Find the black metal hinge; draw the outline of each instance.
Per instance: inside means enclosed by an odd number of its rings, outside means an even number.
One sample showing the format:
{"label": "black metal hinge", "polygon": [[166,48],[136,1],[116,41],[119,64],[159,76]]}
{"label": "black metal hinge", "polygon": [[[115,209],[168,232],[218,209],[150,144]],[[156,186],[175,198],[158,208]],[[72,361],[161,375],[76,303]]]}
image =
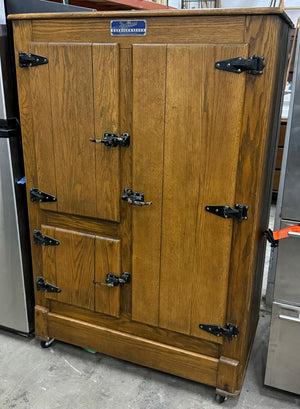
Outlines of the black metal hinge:
{"label": "black metal hinge", "polygon": [[267,240],[271,245],[271,247],[278,247],[278,240],[275,240],[274,238],[273,231],[270,229],[269,229],[264,232],[264,235]]}
{"label": "black metal hinge", "polygon": [[42,202],[56,202],[57,200],[58,199],[54,196],[50,194],[40,191],[36,188],[31,188],[30,191],[30,200],[33,202],[37,201]]}
{"label": "black metal hinge", "polygon": [[38,230],[34,230],[33,234],[34,244],[42,245],[47,246],[56,246],[60,244],[61,243],[57,240],[53,238],[42,234],[42,232]]}
{"label": "black metal hinge", "polygon": [[130,204],[134,205],[143,206],[148,205],[152,205],[152,202],[144,202],[144,194],[142,193],[132,191],[132,189],[124,189],[124,193],[122,196],[122,200],[126,201]]}
{"label": "black metal hinge", "polygon": [[44,281],[44,278],[39,276],[36,280],[36,287],[38,291],[42,291],[54,293],[60,293],[61,291],[62,290],[58,287],[52,284],[48,283]]}
{"label": "black metal hinge", "polygon": [[264,57],[255,55],[247,59],[240,57],[219,61],[215,63],[215,68],[221,70],[232,72],[239,74],[246,71],[250,74],[255,75],[262,75],[265,67],[264,61]]}
{"label": "black metal hinge", "polygon": [[17,118],[9,118],[7,119],[0,119],[0,138],[8,138],[15,137],[20,135],[20,126],[19,122]]}
{"label": "black metal hinge", "polygon": [[90,141],[96,143],[103,143],[105,146],[110,147],[115,147],[119,146],[128,147],[130,146],[130,135],[127,133],[123,133],[120,137],[116,134],[112,133],[105,133],[103,139],[96,139],[90,138]]}
{"label": "black metal hinge", "polygon": [[200,324],[199,323],[199,328],[212,334],[213,335],[220,337],[221,336],[227,338],[228,340],[232,340],[233,338],[238,336],[239,332],[237,325],[233,324],[227,323],[225,328],[218,325]]}
{"label": "black metal hinge", "polygon": [[236,218],[238,221],[247,220],[247,215],[248,209],[249,207],[247,205],[235,204],[234,208],[233,208],[229,206],[212,206],[210,205],[205,207],[206,211],[218,216],[225,218]]}
{"label": "black metal hinge", "polygon": [[131,279],[130,273],[126,272],[125,272],[120,276],[122,277],[118,277],[117,275],[109,273],[106,275],[106,279],[104,283],[100,282],[93,281],[93,284],[98,285],[104,286],[115,287],[119,285],[122,286],[127,283],[130,283],[130,279]]}
{"label": "black metal hinge", "polygon": [[48,59],[45,57],[31,53],[29,53],[19,52],[19,66],[22,68],[36,66],[42,65],[48,63]]}

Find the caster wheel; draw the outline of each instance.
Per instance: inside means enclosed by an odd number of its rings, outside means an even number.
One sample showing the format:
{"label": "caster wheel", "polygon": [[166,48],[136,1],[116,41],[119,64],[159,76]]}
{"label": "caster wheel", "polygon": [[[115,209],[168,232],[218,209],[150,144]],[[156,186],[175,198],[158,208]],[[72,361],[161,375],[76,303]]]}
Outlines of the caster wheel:
{"label": "caster wheel", "polygon": [[215,398],[216,402],[220,404],[224,403],[227,399],[227,397],[217,394],[216,393]]}
{"label": "caster wheel", "polygon": [[52,344],[54,341],[54,339],[50,339],[52,340],[46,341],[41,340],[40,343],[41,347],[44,348],[49,348]]}

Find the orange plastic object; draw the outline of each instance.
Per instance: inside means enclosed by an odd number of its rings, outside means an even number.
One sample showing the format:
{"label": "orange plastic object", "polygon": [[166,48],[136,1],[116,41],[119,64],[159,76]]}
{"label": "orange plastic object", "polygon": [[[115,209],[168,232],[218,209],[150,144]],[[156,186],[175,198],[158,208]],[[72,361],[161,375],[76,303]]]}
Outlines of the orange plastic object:
{"label": "orange plastic object", "polygon": [[291,231],[300,233],[300,228],[299,224],[295,224],[297,225],[292,225],[280,230],[273,232],[273,233],[274,240],[278,240],[289,237],[288,236],[288,232],[290,232]]}

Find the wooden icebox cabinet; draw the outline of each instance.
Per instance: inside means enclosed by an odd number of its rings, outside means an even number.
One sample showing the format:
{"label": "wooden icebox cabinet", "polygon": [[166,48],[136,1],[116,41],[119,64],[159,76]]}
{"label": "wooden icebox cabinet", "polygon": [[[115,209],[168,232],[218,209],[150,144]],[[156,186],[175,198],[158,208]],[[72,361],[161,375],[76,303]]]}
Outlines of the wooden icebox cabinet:
{"label": "wooden icebox cabinet", "polygon": [[281,9],[261,9],[207,10],[152,12],[110,12],[67,14],[32,14],[12,16],[22,137],[24,149],[36,301],[36,333],[45,346],[53,338],[216,387],[218,396],[237,396],[241,389],[258,319],[265,246],[263,232],[267,227],[286,55],[286,47],[290,22]]}

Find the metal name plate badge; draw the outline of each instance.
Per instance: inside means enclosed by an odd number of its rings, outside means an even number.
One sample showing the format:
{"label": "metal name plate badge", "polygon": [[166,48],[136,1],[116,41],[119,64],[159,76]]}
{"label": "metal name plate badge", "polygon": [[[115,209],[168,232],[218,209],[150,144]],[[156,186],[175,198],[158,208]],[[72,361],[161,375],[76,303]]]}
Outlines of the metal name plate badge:
{"label": "metal name plate badge", "polygon": [[118,20],[112,20],[110,23],[111,35],[114,36],[145,36],[146,34],[146,30],[147,26],[145,20],[126,20],[122,21]]}

